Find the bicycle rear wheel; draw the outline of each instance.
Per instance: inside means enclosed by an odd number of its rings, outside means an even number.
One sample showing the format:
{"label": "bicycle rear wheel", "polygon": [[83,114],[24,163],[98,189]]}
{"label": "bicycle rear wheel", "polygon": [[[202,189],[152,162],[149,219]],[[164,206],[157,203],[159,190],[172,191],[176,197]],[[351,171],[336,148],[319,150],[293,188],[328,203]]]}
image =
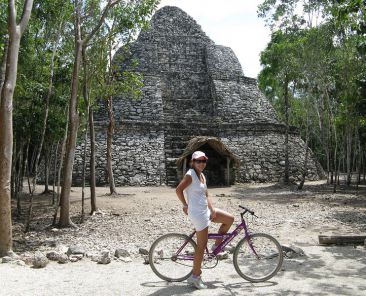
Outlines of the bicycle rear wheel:
{"label": "bicycle rear wheel", "polygon": [[193,240],[186,235],[182,234],[173,233],[160,236],[152,245],[149,252],[149,263],[154,273],[162,279],[170,282],[175,281],[184,281],[191,275],[193,266],[193,260],[196,244]]}
{"label": "bicycle rear wheel", "polygon": [[259,233],[257,234],[253,234],[248,237],[246,237],[239,242],[234,252],[233,260],[234,266],[239,275],[250,282],[263,282],[273,277],[281,268],[283,261],[283,255],[281,246],[276,239],[267,234]]}

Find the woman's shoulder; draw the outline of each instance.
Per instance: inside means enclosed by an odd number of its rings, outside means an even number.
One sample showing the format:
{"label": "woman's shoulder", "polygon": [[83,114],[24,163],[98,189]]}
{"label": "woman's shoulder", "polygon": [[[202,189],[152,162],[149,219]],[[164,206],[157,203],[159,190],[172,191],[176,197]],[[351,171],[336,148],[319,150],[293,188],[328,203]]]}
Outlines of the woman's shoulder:
{"label": "woman's shoulder", "polygon": [[189,169],[186,173],[185,175],[191,176],[192,178],[193,173],[193,169]]}

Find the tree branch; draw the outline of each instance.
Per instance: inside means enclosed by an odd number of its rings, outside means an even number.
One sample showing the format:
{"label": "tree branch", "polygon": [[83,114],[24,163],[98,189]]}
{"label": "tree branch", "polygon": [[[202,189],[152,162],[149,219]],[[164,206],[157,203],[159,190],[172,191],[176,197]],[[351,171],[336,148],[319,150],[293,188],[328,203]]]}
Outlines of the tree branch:
{"label": "tree branch", "polygon": [[1,104],[1,98],[2,90],[5,79],[6,68],[7,64],[7,60],[9,44],[9,37],[6,38],[6,39],[3,56],[2,59],[0,69],[0,106]]}
{"label": "tree branch", "polygon": [[30,18],[33,5],[33,0],[26,0],[23,7],[23,12],[20,23],[19,22],[20,30],[20,34],[22,35],[28,23]]}
{"label": "tree branch", "polygon": [[83,41],[84,46],[88,46],[87,45],[90,40],[95,34],[99,29],[104,22],[104,20],[106,17],[110,9],[121,1],[122,0],[109,0],[107,4],[97,25]]}
{"label": "tree branch", "polygon": [[9,19],[8,24],[12,29],[13,31],[16,26],[16,9],[15,5],[14,0],[9,0],[8,3],[8,9]]}

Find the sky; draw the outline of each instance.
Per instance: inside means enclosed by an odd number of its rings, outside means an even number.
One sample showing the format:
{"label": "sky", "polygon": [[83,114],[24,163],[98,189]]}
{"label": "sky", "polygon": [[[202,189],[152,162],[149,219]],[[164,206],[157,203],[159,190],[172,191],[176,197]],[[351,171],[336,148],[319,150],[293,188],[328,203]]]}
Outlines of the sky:
{"label": "sky", "polygon": [[260,52],[264,50],[270,39],[270,29],[264,25],[264,20],[257,17],[257,6],[264,0],[228,0],[224,1],[216,0],[162,0],[159,7],[168,6],[177,6],[193,17],[203,30],[216,44],[226,46],[232,48],[240,62],[245,76],[256,78],[261,69],[260,62]]}

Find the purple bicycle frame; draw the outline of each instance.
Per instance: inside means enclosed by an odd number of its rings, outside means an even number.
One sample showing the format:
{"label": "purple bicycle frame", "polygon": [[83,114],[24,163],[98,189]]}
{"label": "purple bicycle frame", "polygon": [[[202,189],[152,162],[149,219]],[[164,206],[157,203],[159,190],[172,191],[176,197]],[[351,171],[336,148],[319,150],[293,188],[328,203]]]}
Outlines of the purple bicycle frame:
{"label": "purple bicycle frame", "polygon": [[[237,225],[237,226],[233,232],[224,234],[213,233],[209,233],[208,235],[208,239],[218,239],[223,238],[223,241],[217,246],[216,247],[211,254],[215,255],[216,256],[217,255],[224,250],[225,246],[231,242],[240,232],[242,230],[244,230],[244,234],[245,234],[244,238],[250,236],[250,233],[247,227],[245,220],[243,219],[241,223]],[[195,230],[194,232],[189,235],[189,237],[178,250],[175,255],[176,258],[179,258],[185,260],[193,260],[194,257],[191,255],[180,255],[180,253],[188,243],[189,240],[192,239],[196,232]],[[255,256],[259,257],[254,249],[254,247],[251,241],[249,239],[248,243]],[[210,255],[210,253],[207,247],[206,248],[206,253]]]}

